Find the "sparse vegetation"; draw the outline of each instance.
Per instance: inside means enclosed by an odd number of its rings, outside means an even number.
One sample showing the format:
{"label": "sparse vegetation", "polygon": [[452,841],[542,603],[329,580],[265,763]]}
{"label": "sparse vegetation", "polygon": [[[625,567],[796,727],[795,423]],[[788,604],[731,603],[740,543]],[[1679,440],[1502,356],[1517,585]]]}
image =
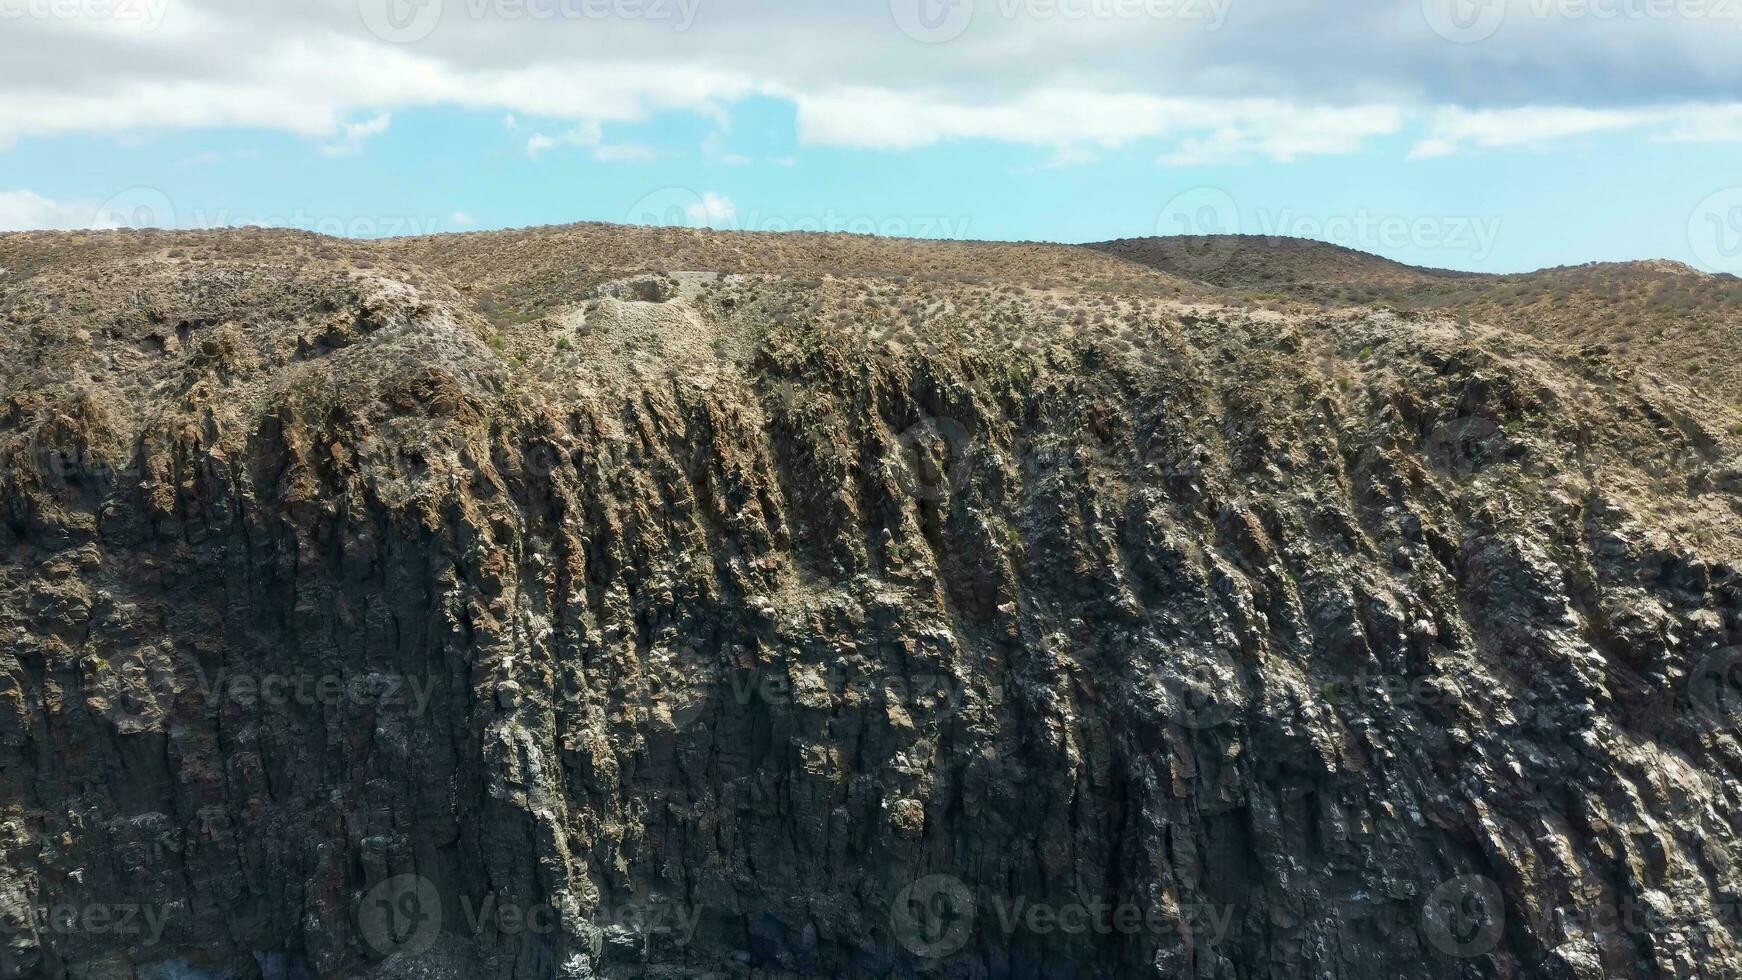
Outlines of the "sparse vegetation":
{"label": "sparse vegetation", "polygon": [[[1139,239],[1105,243],[1094,247],[1162,271],[1198,278],[1220,289],[1229,301],[1268,302],[1279,296],[1319,306],[1387,306],[1403,311],[1424,311],[1456,317],[1459,321],[1503,327],[1548,340],[1607,343],[1645,367],[1726,397],[1742,394],[1742,359],[1728,354],[1742,348],[1742,285],[1734,277],[1706,275],[1670,262],[1595,263],[1516,275],[1491,275],[1411,267],[1376,256],[1320,242],[1252,236],[1231,236],[1206,254],[1207,240],[1179,238]],[[1206,266],[1204,254],[1224,260]]]}
{"label": "sparse vegetation", "polygon": [[[88,895],[214,799],[268,834],[192,841],[152,894],[196,910],[213,881],[246,898],[232,923],[205,920],[248,977],[298,918],[323,908],[339,951],[355,930],[349,904],[435,831],[438,866],[486,889],[498,854],[504,883],[546,881],[570,897],[656,895],[676,880],[744,903],[669,967],[636,975],[744,974],[734,937],[819,929],[793,964],[827,976],[910,975],[867,954],[861,898],[946,853],[1010,856],[991,883],[1107,881],[1134,895],[1241,900],[1285,933],[1227,944],[1251,960],[1202,963],[1222,976],[1297,975],[1274,951],[1316,944],[1340,965],[1337,937],[1397,936],[1392,976],[1421,957],[1398,884],[1436,881],[1455,863],[1600,898],[1643,801],[1670,827],[1689,813],[1718,828],[1735,799],[1695,771],[1724,772],[1727,741],[1673,721],[1696,641],[1715,648],[1739,612],[1731,571],[1742,558],[1742,399],[1710,395],[1733,358],[1705,355],[1669,379],[1638,367],[1653,350],[1714,348],[1709,323],[1658,309],[1709,306],[1705,279],[1653,290],[1653,270],[1609,274],[1579,288],[1400,271],[1314,283],[1300,248],[1283,284],[1206,285],[1087,249],[581,227],[403,242],[335,242],[290,234],[0,235],[0,496],[11,562],[1,580],[17,679],[50,686],[5,704],[20,800],[63,799],[53,847],[17,850],[61,896]],[[187,679],[195,666],[256,670],[417,668],[440,680],[422,717],[322,706],[221,704],[196,692],[120,724],[92,695],[149,676]],[[1629,885],[1688,901],[1708,894],[1727,839],[1659,833]],[[1421,674],[1450,697],[1425,706],[1323,682],[1374,665]],[[882,698],[822,678],[839,671],[908,682],[916,670],[965,681],[962,700]],[[101,488],[33,464],[43,452],[100,462]],[[759,664],[796,699],[727,696]],[[1488,964],[1530,972],[1542,942],[1513,930],[1521,944]],[[546,977],[558,962],[510,939],[504,959]],[[1162,961],[1145,949],[1093,976],[1149,974]],[[1315,924],[1298,915],[1301,895],[1356,918]],[[1044,955],[1034,973],[1091,975]],[[34,817],[14,820],[13,844],[39,836]],[[1360,860],[1355,837],[1387,844],[1376,861]],[[866,867],[833,865],[843,840]]]}

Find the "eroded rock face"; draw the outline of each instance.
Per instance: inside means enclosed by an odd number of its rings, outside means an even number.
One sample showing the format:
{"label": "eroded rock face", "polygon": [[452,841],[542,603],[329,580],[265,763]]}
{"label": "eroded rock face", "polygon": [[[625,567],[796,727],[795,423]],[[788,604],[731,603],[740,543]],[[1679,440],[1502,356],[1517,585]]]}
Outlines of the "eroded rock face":
{"label": "eroded rock face", "polygon": [[668,277],[651,275],[633,277],[601,284],[595,291],[597,297],[637,302],[664,303],[672,299],[677,293],[677,284]]}
{"label": "eroded rock face", "polygon": [[19,338],[0,412],[0,917],[0,977],[140,977],[1674,977],[1742,975],[1735,706],[1742,653],[1734,487],[1691,475],[1727,465],[1737,448],[1658,393],[1586,374],[1515,337],[1362,312],[1310,320],[1154,303],[1128,309],[1119,332],[1074,331],[1040,304],[964,287],[946,317],[832,316],[835,284],[742,280],[659,305],[685,356],[617,362],[610,317],[542,344],[537,323],[493,336],[456,294],[347,275],[132,271],[145,306],[30,320],[10,306]]}

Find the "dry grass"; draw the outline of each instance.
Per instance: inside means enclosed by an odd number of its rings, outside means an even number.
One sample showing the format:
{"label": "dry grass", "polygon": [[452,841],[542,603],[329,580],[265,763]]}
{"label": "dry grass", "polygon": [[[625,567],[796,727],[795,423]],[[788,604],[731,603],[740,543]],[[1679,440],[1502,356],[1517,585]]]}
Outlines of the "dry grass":
{"label": "dry grass", "polygon": [[1742,279],[1704,274],[1674,262],[1593,263],[1516,275],[1487,275],[1417,268],[1321,242],[1249,236],[1222,239],[1134,239],[1094,247],[1162,271],[1197,276],[1235,300],[1247,302],[1284,300],[1299,307],[1324,309],[1353,306],[1387,306],[1403,311],[1426,311],[1504,327],[1549,340],[1584,347],[1589,356],[1655,372],[1742,408],[1742,319]]}

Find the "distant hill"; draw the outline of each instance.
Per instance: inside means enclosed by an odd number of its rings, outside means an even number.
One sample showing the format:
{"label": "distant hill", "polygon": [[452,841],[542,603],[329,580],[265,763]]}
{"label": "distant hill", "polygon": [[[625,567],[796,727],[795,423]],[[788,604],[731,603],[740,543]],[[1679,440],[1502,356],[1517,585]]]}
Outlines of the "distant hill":
{"label": "distant hill", "polygon": [[1235,293],[1238,299],[1310,304],[1321,307],[1387,306],[1406,311],[1429,311],[1505,327],[1552,340],[1612,351],[1620,359],[1742,406],[1742,308],[1742,281],[1733,276],[1708,274],[1672,261],[1604,262],[1503,275],[1420,268],[1325,242],[1264,236],[1209,236],[1128,239],[1095,244],[1089,248]]}
{"label": "distant hill", "polygon": [[1308,239],[1250,235],[1182,236],[1123,239],[1088,246],[1152,268],[1228,288],[1259,289],[1286,286],[1314,296],[1327,286],[1341,294],[1341,287],[1374,285],[1413,286],[1486,277],[1481,274],[1419,268],[1350,248]]}

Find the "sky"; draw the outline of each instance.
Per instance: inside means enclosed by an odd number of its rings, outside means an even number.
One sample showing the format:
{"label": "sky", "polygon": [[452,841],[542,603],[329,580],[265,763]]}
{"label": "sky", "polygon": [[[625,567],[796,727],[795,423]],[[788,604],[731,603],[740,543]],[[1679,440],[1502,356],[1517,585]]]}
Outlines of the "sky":
{"label": "sky", "polygon": [[1504,272],[1600,260],[1672,258],[1712,272],[1742,270],[1742,0],[402,0],[0,0],[0,230],[275,225],[364,238],[591,221],[954,238],[1080,242],[1161,234],[1234,232],[1319,238],[1424,266]]}

